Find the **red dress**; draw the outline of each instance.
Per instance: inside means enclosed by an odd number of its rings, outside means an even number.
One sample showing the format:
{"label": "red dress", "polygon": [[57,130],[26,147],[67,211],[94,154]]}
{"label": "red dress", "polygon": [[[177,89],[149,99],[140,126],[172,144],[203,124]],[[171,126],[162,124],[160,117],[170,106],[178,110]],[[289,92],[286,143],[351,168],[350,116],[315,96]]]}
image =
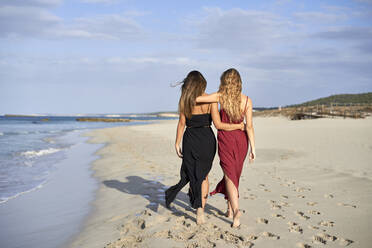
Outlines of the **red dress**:
{"label": "red dress", "polygon": [[[220,164],[224,173],[234,184],[238,191],[239,182],[243,166],[244,161],[246,157],[248,150],[248,137],[245,131],[240,130],[226,131],[222,130],[218,130],[217,138],[218,142],[218,153],[220,160]],[[225,195],[225,199],[228,199],[226,190],[225,181],[223,177],[222,180],[217,184],[216,189],[209,195],[213,195],[217,193],[221,193]],[[221,121],[225,123],[230,123],[230,120],[228,116],[225,111],[221,107],[220,113]],[[244,117],[242,115],[242,119],[236,122],[231,123],[239,123],[243,121]]]}

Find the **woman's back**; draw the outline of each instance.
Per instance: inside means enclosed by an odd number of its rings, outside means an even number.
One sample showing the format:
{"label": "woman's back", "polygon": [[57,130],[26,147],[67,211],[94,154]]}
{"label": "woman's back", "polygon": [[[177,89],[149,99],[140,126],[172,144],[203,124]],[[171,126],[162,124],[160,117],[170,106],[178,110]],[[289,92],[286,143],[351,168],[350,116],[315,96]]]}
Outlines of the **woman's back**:
{"label": "woman's back", "polygon": [[189,127],[207,127],[211,125],[212,120],[210,112],[210,104],[197,104],[193,109],[191,118],[186,118],[186,126]]}
{"label": "woman's back", "polygon": [[220,117],[222,122],[227,123],[236,123],[234,124],[240,123],[244,120],[244,116],[247,108],[248,102],[248,96],[246,96],[243,94],[241,94],[241,104],[240,108],[242,113],[241,119],[236,121],[230,121],[230,119],[228,115],[225,110],[221,107],[220,112]]}
{"label": "woman's back", "polygon": [[186,118],[186,126],[189,128],[203,127],[207,127],[211,125],[212,119],[211,115],[210,113],[206,113],[204,114],[193,114],[190,119],[188,118]]}

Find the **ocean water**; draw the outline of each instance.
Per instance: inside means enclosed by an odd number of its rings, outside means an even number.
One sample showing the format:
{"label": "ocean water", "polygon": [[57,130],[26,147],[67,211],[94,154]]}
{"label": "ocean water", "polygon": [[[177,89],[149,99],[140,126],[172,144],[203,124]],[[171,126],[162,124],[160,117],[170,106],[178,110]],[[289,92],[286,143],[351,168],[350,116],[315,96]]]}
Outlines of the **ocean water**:
{"label": "ocean water", "polygon": [[[66,151],[74,145],[74,141],[62,138],[72,132],[109,127],[127,125],[136,125],[145,121],[163,119],[172,119],[168,117],[159,117],[152,115],[130,115],[126,116],[114,115],[106,116],[96,115],[83,117],[95,117],[128,118],[133,121],[127,123],[121,122],[114,123],[106,122],[82,122],[76,121],[77,116],[46,116],[16,117],[0,116],[0,205],[23,194],[39,189],[45,184],[56,169],[56,164],[60,161],[66,158]],[[45,122],[43,119],[49,119]]]}

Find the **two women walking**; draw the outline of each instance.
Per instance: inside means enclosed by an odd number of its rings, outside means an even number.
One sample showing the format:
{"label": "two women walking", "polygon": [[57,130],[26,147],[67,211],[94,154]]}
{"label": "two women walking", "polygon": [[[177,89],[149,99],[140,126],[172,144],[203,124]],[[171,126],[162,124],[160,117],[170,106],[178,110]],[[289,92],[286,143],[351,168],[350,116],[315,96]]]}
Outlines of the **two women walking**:
{"label": "two women walking", "polygon": [[[206,81],[200,72],[196,71],[190,72],[182,83],[182,91],[179,103],[179,118],[175,146],[177,155],[183,159],[180,172],[180,181],[166,191],[165,195],[167,208],[175,198],[177,194],[186,184],[190,182],[189,195],[191,206],[197,210],[197,224],[204,224],[204,208],[208,195],[209,189],[208,174],[211,169],[216,150],[216,139],[210,126],[212,121],[218,131],[217,137],[218,143],[218,152],[220,159],[220,165],[225,175],[211,194],[223,193],[227,202],[227,211],[226,216],[233,218],[232,227],[238,227],[240,223],[240,215],[238,199],[239,195],[238,191],[239,181],[244,161],[246,157],[249,143],[251,147],[249,157],[252,162],[255,158],[255,150],[254,133],[252,121],[252,101],[242,93],[242,83],[238,70],[230,69],[222,73],[219,91],[209,95],[205,94]],[[218,102],[221,106],[218,112]],[[180,145],[182,138],[182,151]]]}

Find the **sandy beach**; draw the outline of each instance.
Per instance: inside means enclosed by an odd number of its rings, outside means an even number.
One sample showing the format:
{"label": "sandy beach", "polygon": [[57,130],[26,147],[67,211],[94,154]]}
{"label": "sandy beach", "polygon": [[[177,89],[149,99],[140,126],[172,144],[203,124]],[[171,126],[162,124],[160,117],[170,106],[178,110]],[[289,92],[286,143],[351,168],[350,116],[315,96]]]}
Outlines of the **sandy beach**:
{"label": "sandy beach", "polygon": [[[371,247],[372,210],[372,118],[362,119],[322,119],[299,121],[292,121],[279,117],[267,118],[259,117],[254,119],[257,155],[257,159],[252,165],[246,160],[240,183],[240,208],[243,212],[240,229],[230,228],[231,220],[222,215],[226,208],[225,201],[221,195],[210,197],[205,210],[207,223],[199,226],[195,222],[195,211],[189,207],[187,195],[187,185],[169,210],[164,207],[164,190],[178,182],[181,162],[174,150],[174,142],[177,120],[161,121],[152,124],[109,128],[96,130],[89,133],[91,143],[107,144],[96,153],[101,157],[91,164],[99,184],[92,212],[86,219],[82,232],[73,239],[68,247],[266,247]],[[211,192],[222,176],[218,155],[216,155],[212,169],[209,175]]]}

